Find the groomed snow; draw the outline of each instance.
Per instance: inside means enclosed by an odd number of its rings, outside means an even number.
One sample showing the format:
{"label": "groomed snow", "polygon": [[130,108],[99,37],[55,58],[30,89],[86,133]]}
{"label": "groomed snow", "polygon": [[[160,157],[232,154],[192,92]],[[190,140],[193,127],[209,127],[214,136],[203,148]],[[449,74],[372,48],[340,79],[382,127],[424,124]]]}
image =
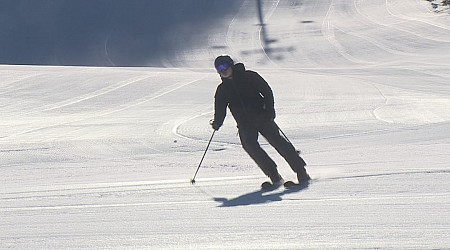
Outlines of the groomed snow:
{"label": "groomed snow", "polygon": [[[429,2],[420,0],[337,0],[287,1],[265,0],[258,9],[257,1],[243,1],[240,9],[211,24],[209,33],[196,36],[195,27],[171,32],[173,40],[196,41],[191,48],[168,51],[161,59],[166,68],[147,67],[135,68],[0,65],[0,248],[27,249],[450,249],[450,37],[450,14],[433,12]],[[213,115],[213,94],[220,79],[211,66],[216,55],[230,54],[249,69],[258,71],[271,85],[275,95],[278,125],[302,152],[313,180],[307,189],[261,192],[258,186],[267,179],[240,146],[234,121],[230,115],[215,136],[193,186],[190,182],[212,133],[209,122]],[[296,178],[288,166],[262,138],[262,144],[278,163],[281,174],[288,180]]]}

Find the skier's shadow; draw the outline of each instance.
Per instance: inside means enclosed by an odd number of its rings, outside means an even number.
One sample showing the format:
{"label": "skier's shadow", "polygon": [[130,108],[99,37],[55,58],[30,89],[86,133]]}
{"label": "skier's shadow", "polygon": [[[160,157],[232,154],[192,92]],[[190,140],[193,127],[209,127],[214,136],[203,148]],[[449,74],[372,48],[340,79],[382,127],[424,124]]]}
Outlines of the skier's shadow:
{"label": "skier's shadow", "polygon": [[280,192],[272,193],[271,190],[259,190],[230,199],[224,198],[214,198],[214,201],[222,203],[218,207],[228,207],[243,206],[268,203],[273,202],[282,201],[282,196],[287,194],[301,191],[307,189],[309,186],[309,182],[287,189]]}

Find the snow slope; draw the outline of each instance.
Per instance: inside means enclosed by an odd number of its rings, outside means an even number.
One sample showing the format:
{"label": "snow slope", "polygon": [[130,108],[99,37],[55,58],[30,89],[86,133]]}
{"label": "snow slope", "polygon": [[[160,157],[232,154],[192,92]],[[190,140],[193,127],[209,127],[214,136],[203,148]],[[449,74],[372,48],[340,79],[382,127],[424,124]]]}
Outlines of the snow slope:
{"label": "snow slope", "polygon": [[[167,67],[127,68],[0,65],[0,248],[31,249],[386,249],[446,249],[450,248],[450,87],[450,15],[433,13],[428,2],[419,0],[343,0],[285,1],[267,0],[263,1],[243,1],[232,13],[213,23],[207,35],[182,27],[171,32],[168,40],[193,42],[189,50],[178,45],[160,55],[161,63]],[[196,179],[196,185],[189,184],[212,133],[207,121],[212,118],[213,94],[220,79],[211,67],[213,57],[226,52],[251,69],[256,70],[270,83],[275,94],[278,124],[302,153],[313,180],[310,186],[301,190],[259,191],[259,185],[267,179],[240,147],[233,118],[227,117],[224,127],[217,132]],[[279,164],[280,171],[286,180],[295,176],[277,153],[261,139],[263,145]]]}

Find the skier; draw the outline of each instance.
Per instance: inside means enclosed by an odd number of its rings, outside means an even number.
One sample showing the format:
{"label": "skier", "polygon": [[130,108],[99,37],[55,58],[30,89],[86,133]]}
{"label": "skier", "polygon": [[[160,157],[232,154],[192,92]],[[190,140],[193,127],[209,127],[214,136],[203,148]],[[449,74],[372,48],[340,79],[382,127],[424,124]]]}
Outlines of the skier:
{"label": "skier", "polygon": [[229,108],[237,124],[240,141],[244,149],[260,168],[271,180],[270,186],[277,187],[283,185],[284,181],[277,169],[277,165],[261,147],[257,140],[260,133],[266,139],[288,163],[297,176],[299,183],[305,183],[309,181],[310,177],[305,169],[306,163],[300,156],[292,144],[285,138],[280,135],[279,128],[274,120],[276,115],[275,113],[273,92],[268,84],[258,73],[245,69],[244,64],[240,63],[235,64],[229,55],[223,55],[217,57],[214,63],[215,67],[221,78],[222,82],[217,88],[215,95],[215,101],[214,105],[215,111],[214,118],[211,122],[211,125],[214,130],[218,130],[223,124],[226,114],[226,108]]}

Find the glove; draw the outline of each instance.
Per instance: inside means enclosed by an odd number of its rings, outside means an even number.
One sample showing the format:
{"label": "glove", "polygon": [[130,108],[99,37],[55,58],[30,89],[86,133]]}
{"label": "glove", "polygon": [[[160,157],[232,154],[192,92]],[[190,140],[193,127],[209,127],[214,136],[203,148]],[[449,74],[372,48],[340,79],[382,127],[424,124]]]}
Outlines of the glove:
{"label": "glove", "polygon": [[210,120],[210,124],[214,130],[217,130],[215,131],[220,130],[218,129],[222,126],[218,124],[213,120]]}

